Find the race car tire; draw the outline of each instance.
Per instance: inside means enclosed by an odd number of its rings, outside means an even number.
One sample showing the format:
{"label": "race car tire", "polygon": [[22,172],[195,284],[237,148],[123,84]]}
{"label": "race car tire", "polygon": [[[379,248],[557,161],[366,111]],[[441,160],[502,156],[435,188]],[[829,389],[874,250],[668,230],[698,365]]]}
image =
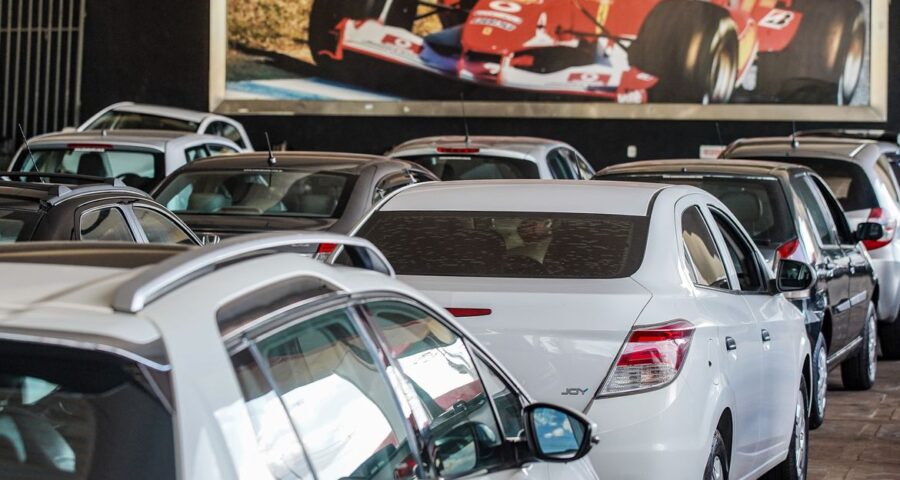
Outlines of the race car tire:
{"label": "race car tire", "polygon": [[701,103],[726,103],[730,100],[737,79],[738,65],[738,38],[735,24],[725,9],[708,2],[693,0],[666,0],[657,5],[648,15],[641,26],[637,38],[629,48],[629,60],[632,65],[657,77],[660,81],[647,92],[650,102]]}
{"label": "race car tire", "polygon": [[766,99],[796,103],[833,103],[839,105],[848,104],[852,99],[860,82],[866,45],[866,21],[862,5],[856,0],[795,0],[792,8],[803,15],[797,32],[789,45],[780,52],[760,53],[757,62],[757,93]]}
{"label": "race car tire", "polygon": [[308,43],[313,58],[318,68],[332,72],[335,61],[328,53],[334,53],[338,45],[338,33],[335,28],[342,19],[376,19],[381,15],[387,1],[392,1],[384,24],[401,28],[411,29],[415,20],[418,4],[418,0],[315,0],[309,16]]}

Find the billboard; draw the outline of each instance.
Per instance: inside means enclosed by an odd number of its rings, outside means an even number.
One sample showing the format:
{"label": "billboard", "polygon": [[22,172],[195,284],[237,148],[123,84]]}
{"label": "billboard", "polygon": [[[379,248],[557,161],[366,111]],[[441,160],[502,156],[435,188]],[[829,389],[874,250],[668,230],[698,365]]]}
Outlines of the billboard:
{"label": "billboard", "polygon": [[886,114],[887,0],[227,0],[225,7],[224,78],[218,97],[224,111],[278,111],[335,114],[459,115],[459,98],[463,97],[472,115],[509,116],[748,119],[878,120]]}

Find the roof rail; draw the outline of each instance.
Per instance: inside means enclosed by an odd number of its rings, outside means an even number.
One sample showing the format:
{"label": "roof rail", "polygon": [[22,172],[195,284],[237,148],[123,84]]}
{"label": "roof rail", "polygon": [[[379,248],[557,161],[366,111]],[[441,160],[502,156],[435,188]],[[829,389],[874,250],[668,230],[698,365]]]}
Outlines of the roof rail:
{"label": "roof rail", "polygon": [[870,140],[881,141],[900,144],[900,133],[894,131],[879,129],[811,129],[798,131],[795,135],[808,137],[813,136],[835,138],[843,138],[863,140]]}
{"label": "roof rail", "polygon": [[284,231],[238,236],[174,256],[148,268],[119,287],[113,298],[112,308],[119,312],[136,313],[178,286],[208,274],[218,268],[264,255],[286,252],[301,252],[308,249],[308,245],[331,244],[342,246],[347,253],[352,266],[377,271],[391,276],[395,275],[393,268],[381,252],[369,240],[331,233]]}
{"label": "roof rail", "polygon": [[[105,184],[113,186],[122,187],[126,186],[120,179],[76,174],[65,173],[35,172],[10,171],[8,172],[3,172],[1,176],[11,178],[15,177],[26,178],[43,178],[67,180],[74,180],[81,181],[85,183],[101,184]],[[58,183],[65,183],[63,182],[55,182]]]}

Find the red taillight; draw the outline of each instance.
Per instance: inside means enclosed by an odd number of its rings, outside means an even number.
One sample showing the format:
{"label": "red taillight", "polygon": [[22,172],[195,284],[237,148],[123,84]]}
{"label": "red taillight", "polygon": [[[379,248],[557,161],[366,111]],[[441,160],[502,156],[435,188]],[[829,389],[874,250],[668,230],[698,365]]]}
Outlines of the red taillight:
{"label": "red taillight", "polygon": [[337,248],[337,244],[331,243],[323,243],[318,246],[317,250],[317,254],[330,254],[334,252]]}
{"label": "red taillight", "polygon": [[621,352],[613,370],[601,390],[601,395],[610,395],[636,392],[665,385],[675,378],[683,365],[690,346],[692,336],[695,328],[691,323],[684,320],[677,320],[663,325],[634,329]]}
{"label": "red taillight", "polygon": [[113,145],[105,144],[98,144],[77,143],[67,144],[67,150],[76,150],[97,151],[102,152],[113,148]]}
{"label": "red taillight", "polygon": [[443,147],[439,147],[435,150],[439,153],[462,154],[472,154],[481,152],[479,148],[468,148],[470,147],[462,148]]}
{"label": "red taillight", "polygon": [[456,317],[471,317],[491,315],[492,311],[491,309],[483,308],[447,308],[447,311]]}
{"label": "red taillight", "polygon": [[871,209],[868,219],[869,222],[878,223],[882,225],[884,232],[881,238],[874,240],[864,240],[863,243],[868,250],[874,250],[885,246],[891,243],[895,234],[897,226],[897,219],[888,217],[882,208],[876,207]]}
{"label": "red taillight", "polygon": [[776,252],[776,259],[791,259],[792,255],[796,252],[799,246],[799,238],[795,238],[788,241],[777,247]]}

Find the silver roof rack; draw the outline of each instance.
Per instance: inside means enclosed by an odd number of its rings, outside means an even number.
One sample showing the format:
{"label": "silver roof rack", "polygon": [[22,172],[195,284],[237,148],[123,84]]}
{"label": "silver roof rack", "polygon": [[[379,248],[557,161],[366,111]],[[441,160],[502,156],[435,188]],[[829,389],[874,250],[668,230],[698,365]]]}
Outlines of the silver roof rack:
{"label": "silver roof rack", "polygon": [[395,275],[393,268],[381,252],[369,241],[361,238],[329,233],[282,231],[238,236],[217,243],[176,255],[150,267],[119,287],[114,296],[112,307],[116,311],[134,313],[141,311],[149,304],[179,286],[200,277],[220,267],[267,254],[289,252],[308,252],[310,245],[333,244],[343,248],[351,262],[351,266],[377,271],[391,276]]}

